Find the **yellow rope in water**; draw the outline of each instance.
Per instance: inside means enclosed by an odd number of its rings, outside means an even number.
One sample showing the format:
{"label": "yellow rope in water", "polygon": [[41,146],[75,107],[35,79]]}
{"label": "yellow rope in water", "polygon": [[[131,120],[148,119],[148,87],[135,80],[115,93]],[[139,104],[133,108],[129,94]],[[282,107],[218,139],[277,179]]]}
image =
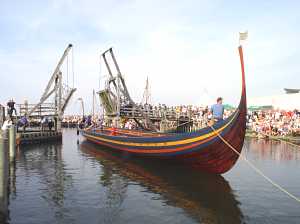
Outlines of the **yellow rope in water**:
{"label": "yellow rope in water", "polygon": [[294,199],[295,200],[300,203],[300,198],[299,198],[295,196],[291,193],[289,192],[281,186],[280,185],[276,183],[268,177],[252,163],[244,156],[240,153],[228,142],[212,127],[214,126],[210,126],[211,128],[224,143],[237,154],[255,171],[264,178],[275,187],[286,194],[290,197]]}

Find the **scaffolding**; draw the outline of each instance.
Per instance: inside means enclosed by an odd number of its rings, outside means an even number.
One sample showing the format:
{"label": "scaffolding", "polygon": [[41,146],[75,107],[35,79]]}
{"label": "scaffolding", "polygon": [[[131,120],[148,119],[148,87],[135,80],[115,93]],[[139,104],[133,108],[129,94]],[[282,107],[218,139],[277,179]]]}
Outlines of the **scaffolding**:
{"label": "scaffolding", "polygon": [[[124,118],[123,108],[128,106],[137,108],[141,117],[133,117],[136,123],[143,129],[157,131],[156,127],[145,111],[138,109],[140,108],[135,106],[138,105],[133,101],[130,95],[124,79],[122,75],[118,64],[112,48],[111,47],[100,55],[104,62],[108,72],[109,76],[108,80],[106,82],[105,89],[98,92],[101,102],[104,108],[107,119],[115,125],[113,126],[120,127],[120,117]],[[108,59],[109,57],[112,61],[113,67]],[[113,70],[116,71],[116,74],[113,73]]]}
{"label": "scaffolding", "polygon": [[[145,130],[156,131],[166,131],[170,130],[177,131],[186,131],[191,130],[193,126],[193,122],[189,113],[185,114],[179,114],[174,111],[170,111],[162,107],[158,108],[150,106],[150,87],[148,77],[146,81],[146,85],[143,96],[142,103],[138,104],[133,101],[130,95],[116,59],[112,48],[110,48],[103,53],[101,55],[109,75],[104,89],[98,92],[99,97],[105,113],[106,123],[111,124],[116,127],[120,127],[120,121],[124,121],[131,119],[135,121],[139,127]],[[109,57],[112,63],[109,63]],[[117,72],[115,75],[113,71]]]}

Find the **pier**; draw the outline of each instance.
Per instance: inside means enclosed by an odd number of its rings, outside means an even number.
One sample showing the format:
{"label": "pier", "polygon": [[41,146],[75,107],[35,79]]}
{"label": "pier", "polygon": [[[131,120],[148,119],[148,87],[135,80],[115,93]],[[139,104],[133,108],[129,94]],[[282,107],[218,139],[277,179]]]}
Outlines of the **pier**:
{"label": "pier", "polygon": [[41,143],[52,141],[61,141],[62,137],[62,132],[54,131],[47,131],[43,132],[37,131],[36,132],[32,132],[18,133],[17,136],[16,141],[17,139],[17,144],[20,145],[32,144]]}
{"label": "pier", "polygon": [[[61,131],[64,112],[70,100],[76,89],[68,83],[68,78],[66,83],[63,83],[63,78],[64,74],[61,68],[66,59],[67,66],[69,66],[68,55],[72,48],[72,44],[69,43],[53,72],[38,103],[30,103],[26,100],[22,103],[15,104],[15,102],[12,102],[13,107],[8,105],[8,110],[7,115],[4,106],[0,106],[0,126],[2,126],[6,119],[10,119],[14,129],[13,136],[13,140],[17,145],[46,142],[51,141],[61,141],[62,137],[62,131]],[[68,77],[68,70],[65,75]],[[13,111],[16,114],[13,116]]]}
{"label": "pier", "polygon": [[73,45],[69,44],[65,50],[48,82],[46,87],[38,103],[30,103],[30,105],[26,99],[23,104],[17,104],[11,99],[7,104],[7,112],[4,106],[0,105],[0,134],[0,221],[5,220],[8,215],[8,203],[10,188],[15,189],[15,160],[19,146],[31,144],[47,143],[62,140],[62,135],[61,124],[64,112],[72,96],[76,90],[76,88],[70,86],[69,83],[63,83],[63,74],[61,71],[61,67]]}
{"label": "pier", "polygon": [[9,189],[10,174],[15,172],[14,171],[14,166],[16,155],[16,130],[14,126],[13,126],[8,129],[9,130],[2,131],[4,130],[0,130],[0,220],[3,220],[8,214],[8,207]]}

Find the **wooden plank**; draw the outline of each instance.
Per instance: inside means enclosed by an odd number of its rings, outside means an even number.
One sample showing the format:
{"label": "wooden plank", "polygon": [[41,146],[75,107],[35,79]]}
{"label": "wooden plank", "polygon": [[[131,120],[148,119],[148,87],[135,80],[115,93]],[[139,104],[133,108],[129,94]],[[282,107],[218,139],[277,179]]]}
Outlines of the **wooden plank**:
{"label": "wooden plank", "polygon": [[17,139],[18,144],[21,145],[31,144],[38,143],[53,141],[61,141],[62,139],[62,132],[51,131],[45,131],[43,132],[39,132],[19,133]]}

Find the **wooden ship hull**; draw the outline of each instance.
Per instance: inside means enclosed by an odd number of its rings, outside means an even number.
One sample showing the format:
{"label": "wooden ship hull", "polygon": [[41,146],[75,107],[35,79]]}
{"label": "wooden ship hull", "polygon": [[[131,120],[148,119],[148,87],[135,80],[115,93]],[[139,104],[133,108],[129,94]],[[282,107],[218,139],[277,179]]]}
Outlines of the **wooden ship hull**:
{"label": "wooden ship hull", "polygon": [[[109,149],[127,153],[131,155],[176,161],[201,170],[212,173],[221,174],[226,172],[232,168],[238,159],[242,149],[245,135],[247,106],[246,105],[246,93],[245,78],[242,47],[240,45],[239,49],[242,73],[242,92],[239,105],[233,114],[225,120],[218,122],[211,126],[196,131],[185,133],[157,133],[153,132],[111,128],[104,128],[100,129],[92,128],[81,130],[82,134],[87,140],[103,146]],[[234,152],[224,141],[224,140],[237,150]]]}

